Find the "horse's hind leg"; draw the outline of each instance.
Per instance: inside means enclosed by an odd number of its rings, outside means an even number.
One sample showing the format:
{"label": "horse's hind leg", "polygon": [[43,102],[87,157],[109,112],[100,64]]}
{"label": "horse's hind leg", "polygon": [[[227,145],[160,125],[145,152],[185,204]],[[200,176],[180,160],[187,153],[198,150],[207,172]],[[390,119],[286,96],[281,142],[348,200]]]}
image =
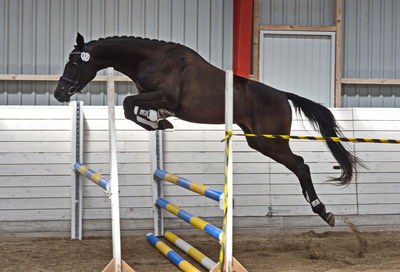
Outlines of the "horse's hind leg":
{"label": "horse's hind leg", "polygon": [[313,185],[310,172],[310,169],[308,165],[304,163],[304,159],[300,156],[293,154],[294,157],[297,162],[297,170],[293,171],[298,178],[300,182],[302,188],[302,192],[307,202],[309,202],[312,208],[313,212],[319,214],[330,226],[334,226],[335,222],[334,215],[329,212],[327,214],[325,206],[319,199]]}
{"label": "horse's hind leg", "polygon": [[257,143],[257,150],[269,157],[282,164],[295,174],[299,180],[302,188],[303,194],[306,199],[310,204],[314,213],[318,214],[325,221],[331,226],[334,226],[335,222],[333,213],[327,213],[325,206],[319,199],[312,183],[311,175],[310,174],[310,170],[307,164],[305,164],[303,158],[292,153],[287,140],[272,139],[268,139],[258,138]]}

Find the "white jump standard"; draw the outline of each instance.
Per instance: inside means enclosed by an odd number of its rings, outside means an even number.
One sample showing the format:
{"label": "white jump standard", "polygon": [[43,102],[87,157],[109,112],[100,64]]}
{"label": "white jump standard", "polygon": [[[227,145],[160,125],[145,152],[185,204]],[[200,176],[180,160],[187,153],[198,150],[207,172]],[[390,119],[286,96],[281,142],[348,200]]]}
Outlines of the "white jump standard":
{"label": "white jump standard", "polygon": [[121,241],[120,224],[119,201],[118,168],[117,158],[116,139],[115,114],[115,89],[113,75],[113,68],[107,68],[107,86],[108,108],[108,125],[109,133],[108,137],[109,143],[110,169],[110,179],[105,178],[100,174],[90,169],[82,163],[83,157],[83,123],[81,102],[70,104],[76,108],[72,117],[74,123],[72,139],[72,168],[76,171],[71,176],[71,202],[72,206],[71,235],[71,239],[81,239],[82,235],[82,183],[79,177],[84,176],[92,181],[105,190],[111,201],[112,238],[113,259],[108,264],[101,272],[134,272],[134,270],[121,259]]}
{"label": "white jump standard", "polygon": [[[200,230],[205,232],[219,241],[222,242],[223,236],[222,238],[223,231],[204,220],[176,206],[163,198],[159,197],[155,201],[156,206],[166,210],[172,214],[185,221]],[[202,184],[194,182],[167,172],[162,170],[156,170],[153,175],[156,182],[160,184],[163,180],[168,181],[181,187],[205,196],[216,201],[220,200],[223,193]],[[178,247],[209,270],[215,272],[219,270],[219,265],[210,259],[202,253],[195,249],[183,240],[170,232],[162,232],[167,240]],[[160,251],[173,263],[183,271],[197,271],[186,268],[183,257],[176,257],[176,252],[175,252],[153,234],[148,234],[147,239],[152,245]],[[233,257],[233,265],[236,271],[247,271]],[[214,264],[214,266],[210,268],[210,264]],[[228,271],[224,269],[223,271]]]}
{"label": "white jump standard", "polygon": [[[155,234],[150,234],[146,237],[150,243],[159,250],[172,262],[183,271],[198,271],[186,268],[186,261],[181,257],[176,257],[176,253],[156,236],[163,236],[174,245],[178,247],[210,271],[239,272],[247,271],[232,255],[232,232],[233,226],[232,222],[233,218],[232,207],[232,151],[230,147],[231,141],[231,137],[225,141],[226,146],[225,182],[224,192],[217,191],[203,184],[191,181],[182,177],[177,176],[162,169],[162,148],[161,141],[162,133],[159,131],[154,134],[153,149],[152,154],[153,158],[154,182],[153,186],[154,216],[155,221],[154,228]],[[222,230],[176,206],[163,198],[163,181],[169,182],[218,202],[224,210],[224,215],[223,230]],[[219,241],[221,245],[219,264],[214,262],[182,239],[170,232],[164,232],[163,215],[161,209],[164,209],[195,227],[207,233]],[[226,128],[227,134],[232,130],[233,114],[233,76],[232,71],[226,71]]]}
{"label": "white jump standard", "polygon": [[[74,168],[76,172],[90,180],[96,184],[100,187],[104,189],[106,194],[110,197],[110,200],[112,198],[111,189],[111,180],[103,176],[97,172],[91,169],[90,169],[85,165],[81,163],[77,162],[74,164]],[[124,262],[121,258],[119,267],[121,272],[134,272],[134,270],[125,262]],[[115,258],[101,271],[104,272],[112,272],[117,271],[119,270],[115,270],[115,265],[116,263]],[[113,247],[115,247],[114,240],[113,242]]]}

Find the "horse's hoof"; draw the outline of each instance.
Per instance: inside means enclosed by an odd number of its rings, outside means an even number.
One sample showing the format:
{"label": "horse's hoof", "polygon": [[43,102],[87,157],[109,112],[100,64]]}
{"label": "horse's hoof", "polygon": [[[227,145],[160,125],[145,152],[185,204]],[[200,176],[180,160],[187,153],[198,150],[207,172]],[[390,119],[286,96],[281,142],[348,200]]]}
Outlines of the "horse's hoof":
{"label": "horse's hoof", "polygon": [[125,118],[134,122],[136,122],[136,116],[133,111],[130,111],[124,104],[124,114]]}
{"label": "horse's hoof", "polygon": [[159,121],[158,122],[159,128],[157,129],[162,130],[168,129],[172,129],[175,127],[170,122],[164,119]]}
{"label": "horse's hoof", "polygon": [[325,221],[332,227],[336,226],[335,225],[335,218],[333,213],[328,213],[328,215]]}
{"label": "horse's hoof", "polygon": [[125,118],[133,122],[136,122],[136,116],[132,114],[125,114]]}

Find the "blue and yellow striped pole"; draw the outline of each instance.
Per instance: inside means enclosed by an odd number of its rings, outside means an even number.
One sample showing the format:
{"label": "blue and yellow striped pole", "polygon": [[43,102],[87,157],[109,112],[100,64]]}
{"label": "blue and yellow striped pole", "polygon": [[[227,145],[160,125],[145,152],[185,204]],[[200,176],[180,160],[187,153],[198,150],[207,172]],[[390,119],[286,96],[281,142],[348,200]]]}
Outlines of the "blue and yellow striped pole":
{"label": "blue and yellow striped pole", "polygon": [[199,194],[207,197],[216,201],[220,201],[223,197],[223,193],[219,191],[213,189],[207,186],[200,183],[190,181],[190,180],[180,177],[168,172],[159,169],[154,171],[154,176],[160,179],[165,180],[169,182]]}
{"label": "blue and yellow striped pole", "polygon": [[110,192],[110,187],[111,185],[110,180],[98,173],[90,169],[85,165],[81,163],[77,162],[74,165],[75,170],[79,173],[95,183],[104,189],[108,192]]}
{"label": "blue and yellow striped pole", "polygon": [[167,240],[175,245],[194,259],[208,270],[212,270],[217,264],[197,249],[192,246],[181,238],[171,232],[165,232],[164,236]]}
{"label": "blue and yellow striped pole", "polygon": [[207,233],[220,241],[221,240],[222,230],[201,219],[200,218],[193,215],[174,205],[164,199],[160,198],[159,197],[156,201],[156,205],[160,207],[165,209],[176,216],[190,224],[198,229],[203,231]]}
{"label": "blue and yellow striped pole", "polygon": [[178,254],[169,247],[152,233],[148,233],[150,234],[147,234],[147,239],[150,244],[157,249],[165,256],[174,264],[180,269],[185,272],[201,272],[198,269],[185,260]]}

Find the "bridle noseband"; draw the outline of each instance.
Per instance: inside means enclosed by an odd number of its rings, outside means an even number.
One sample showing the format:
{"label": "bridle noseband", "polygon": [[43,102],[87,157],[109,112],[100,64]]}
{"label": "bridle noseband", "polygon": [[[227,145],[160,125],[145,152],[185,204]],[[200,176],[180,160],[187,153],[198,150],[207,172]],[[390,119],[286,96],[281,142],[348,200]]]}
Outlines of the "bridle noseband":
{"label": "bridle noseband", "polygon": [[83,52],[78,51],[70,53],[69,56],[76,55],[80,55],[81,63],[78,72],[74,78],[75,79],[66,78],[68,77],[62,76],[60,77],[60,81],[63,81],[68,83],[71,84],[67,91],[67,95],[72,95],[78,92],[80,86],[79,85],[79,81],[81,77],[85,70],[85,63],[89,61],[90,57],[90,55],[86,50],[86,45],[82,51]]}

